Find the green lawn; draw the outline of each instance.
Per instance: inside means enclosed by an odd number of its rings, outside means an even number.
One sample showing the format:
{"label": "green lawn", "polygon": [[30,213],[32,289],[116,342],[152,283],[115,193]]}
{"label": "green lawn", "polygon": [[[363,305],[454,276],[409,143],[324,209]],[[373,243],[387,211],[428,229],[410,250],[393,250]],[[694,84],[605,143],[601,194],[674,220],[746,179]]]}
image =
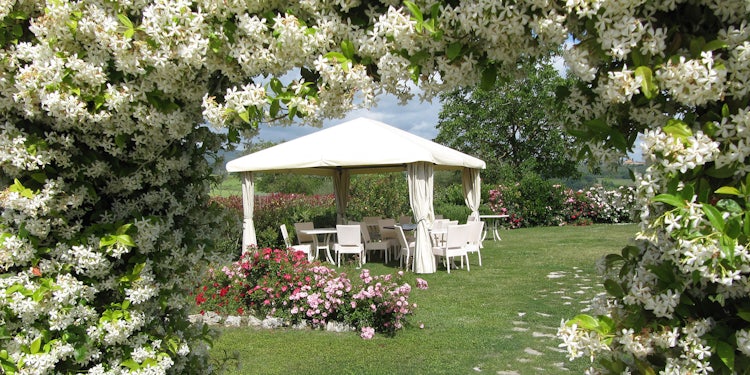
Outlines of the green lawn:
{"label": "green lawn", "polygon": [[225,197],[234,195],[241,196],[242,194],[242,182],[239,176],[241,175],[235,173],[227,176],[223,179],[221,183],[215,186],[211,190],[211,195]]}
{"label": "green lawn", "polygon": [[[429,282],[429,290],[412,290],[412,301],[419,305],[416,313],[410,317],[411,325],[390,338],[377,335],[373,340],[362,340],[356,332],[334,333],[322,331],[282,329],[266,330],[251,328],[224,328],[212,352],[212,361],[228,365],[229,374],[499,374],[579,374],[588,366],[586,359],[570,363],[560,349],[555,334],[561,320],[573,317],[586,307],[585,301],[603,290],[594,272],[595,259],[612,252],[617,252],[628,243],[638,229],[635,225],[596,225],[583,227],[556,227],[523,229],[501,232],[502,242],[485,241],[482,267],[478,266],[476,256],[472,257],[471,271],[457,270],[448,275],[443,268],[434,274],[418,275]],[[395,272],[396,268],[378,263],[367,263],[373,274]],[[221,361],[234,355],[238,360]]]}

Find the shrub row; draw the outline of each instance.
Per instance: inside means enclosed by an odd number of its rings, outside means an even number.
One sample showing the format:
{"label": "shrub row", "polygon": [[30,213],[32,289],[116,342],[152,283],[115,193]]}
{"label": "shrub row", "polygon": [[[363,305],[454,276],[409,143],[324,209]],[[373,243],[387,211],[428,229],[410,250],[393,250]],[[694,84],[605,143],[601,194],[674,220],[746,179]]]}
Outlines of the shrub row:
{"label": "shrub row", "polygon": [[595,223],[615,223],[632,222],[636,214],[635,190],[631,187],[621,187],[611,190],[600,187],[592,187],[586,190],[573,190],[541,180],[526,178],[523,182],[510,185],[500,185],[489,192],[488,206],[493,213],[508,215],[505,225],[510,228],[572,224],[577,225],[585,225]]}

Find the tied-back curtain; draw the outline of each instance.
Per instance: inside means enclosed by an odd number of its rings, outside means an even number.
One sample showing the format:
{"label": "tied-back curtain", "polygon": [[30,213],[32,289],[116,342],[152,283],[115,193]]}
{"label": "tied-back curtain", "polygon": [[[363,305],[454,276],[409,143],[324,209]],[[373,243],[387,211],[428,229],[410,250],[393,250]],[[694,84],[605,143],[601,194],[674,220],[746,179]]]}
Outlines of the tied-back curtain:
{"label": "tied-back curtain", "polygon": [[339,169],[335,175],[334,173],[333,179],[337,216],[337,224],[346,224],[346,208],[348,203],[348,199],[350,183],[350,176],[348,170]]}
{"label": "tied-back curtain", "polygon": [[429,234],[429,229],[434,220],[433,203],[433,164],[424,162],[410,163],[407,167],[410,202],[414,217],[417,227],[415,231],[416,242],[415,249],[415,273],[432,273],[436,272],[436,267]]}
{"label": "tied-back curtain", "polygon": [[471,216],[478,220],[481,197],[481,189],[480,170],[471,168],[463,168],[462,173],[462,184],[465,201],[465,203],[471,211]]}
{"label": "tied-back curtain", "polygon": [[243,172],[242,188],[243,208],[243,226],[242,249],[243,254],[249,250],[250,246],[257,246],[257,242],[253,219],[254,203],[254,187],[253,172]]}

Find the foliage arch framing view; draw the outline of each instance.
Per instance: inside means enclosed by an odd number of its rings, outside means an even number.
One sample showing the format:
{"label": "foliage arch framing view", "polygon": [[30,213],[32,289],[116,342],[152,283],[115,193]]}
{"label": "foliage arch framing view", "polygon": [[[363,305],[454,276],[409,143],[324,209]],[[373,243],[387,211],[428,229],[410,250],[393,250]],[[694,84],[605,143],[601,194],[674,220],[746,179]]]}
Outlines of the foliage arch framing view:
{"label": "foliage arch framing view", "polygon": [[[750,51],[747,4],[744,0],[596,1],[365,2],[201,0],[41,2],[21,0],[0,5],[0,165],[2,172],[0,235],[0,364],[5,372],[206,373],[206,334],[187,323],[185,289],[215,254],[213,229],[222,222],[207,204],[211,177],[206,155],[216,153],[225,141],[236,144],[244,132],[253,132],[260,121],[281,124],[300,118],[313,125],[373,102],[377,93],[390,93],[409,100],[412,81],[430,98],[462,86],[489,88],[512,77],[519,61],[546,59],[572,36],[574,41],[564,54],[569,71],[579,80],[565,94],[563,123],[578,141],[579,158],[614,161],[631,150],[639,133],[643,135],[643,155],[652,167],[637,177],[641,227],[640,242],[603,262],[608,296],[595,305],[596,315],[574,317],[559,329],[571,357],[593,357],[592,372],[743,373],[750,368],[750,339],[748,291],[750,219],[748,161],[750,139]],[[286,84],[277,78],[296,70],[302,78]],[[203,121],[226,132],[211,132]]]}

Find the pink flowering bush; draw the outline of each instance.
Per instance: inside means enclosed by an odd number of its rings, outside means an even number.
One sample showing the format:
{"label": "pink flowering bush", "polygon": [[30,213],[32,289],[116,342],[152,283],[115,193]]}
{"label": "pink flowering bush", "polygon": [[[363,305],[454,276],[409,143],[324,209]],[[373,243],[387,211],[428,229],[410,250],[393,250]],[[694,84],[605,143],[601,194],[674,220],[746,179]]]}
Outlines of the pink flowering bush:
{"label": "pink flowering bush", "polygon": [[[402,271],[394,275],[371,275],[368,269],[363,269],[357,279],[351,281],[345,273],[339,273],[316,262],[309,263],[304,253],[266,248],[248,255],[228,266],[209,270],[204,281],[194,293],[195,302],[201,312],[212,311],[224,315],[236,315],[249,314],[259,317],[275,317],[284,319],[288,324],[306,323],[314,328],[323,328],[329,322],[342,322],[360,330],[363,338],[371,338],[376,331],[390,336],[404,326],[408,316],[412,314],[417,306],[408,301],[412,288],[405,280]],[[429,285],[422,279],[416,278],[417,289],[426,289]]]}

